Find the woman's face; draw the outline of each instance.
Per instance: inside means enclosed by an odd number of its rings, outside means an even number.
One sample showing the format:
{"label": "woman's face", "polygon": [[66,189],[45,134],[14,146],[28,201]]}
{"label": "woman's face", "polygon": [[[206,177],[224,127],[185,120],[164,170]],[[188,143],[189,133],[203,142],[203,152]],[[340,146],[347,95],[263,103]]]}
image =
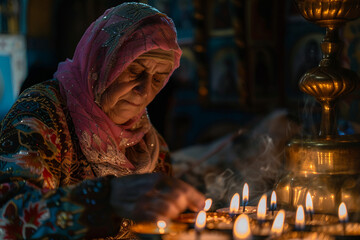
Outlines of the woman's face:
{"label": "woman's face", "polygon": [[141,113],[163,87],[164,83],[172,69],[172,65],[169,61],[151,58],[138,58],[130,64],[126,70],[105,90],[100,99],[100,106],[102,109],[115,124],[124,124]]}

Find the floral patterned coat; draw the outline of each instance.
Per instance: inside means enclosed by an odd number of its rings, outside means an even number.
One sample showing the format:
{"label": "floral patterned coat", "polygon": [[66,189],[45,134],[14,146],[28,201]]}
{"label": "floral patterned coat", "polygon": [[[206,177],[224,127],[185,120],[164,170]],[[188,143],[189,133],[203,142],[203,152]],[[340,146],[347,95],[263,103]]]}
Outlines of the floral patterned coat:
{"label": "floral patterned coat", "polygon": [[[116,235],[116,238],[133,238],[128,229],[132,221],[115,217],[108,203],[111,176],[97,178],[81,151],[70,115],[59,92],[59,82],[54,79],[36,85],[23,92],[1,123],[0,148],[0,206],[0,239],[74,239],[93,238]],[[170,174],[170,166],[167,146],[159,134],[160,143],[160,152],[156,172],[165,172]]]}

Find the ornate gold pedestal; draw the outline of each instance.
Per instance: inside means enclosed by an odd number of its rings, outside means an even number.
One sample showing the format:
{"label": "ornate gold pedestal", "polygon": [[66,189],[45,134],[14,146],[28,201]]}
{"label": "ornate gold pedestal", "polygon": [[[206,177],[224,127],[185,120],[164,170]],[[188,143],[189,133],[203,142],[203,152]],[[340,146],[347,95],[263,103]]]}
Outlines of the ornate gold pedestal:
{"label": "ornate gold pedestal", "polygon": [[309,191],[313,198],[315,212],[336,214],[340,202],[344,201],[347,205],[349,212],[360,212],[360,181],[358,181],[360,174],[360,136],[356,135],[341,136],[337,135],[336,111],[336,102],[338,98],[348,94],[354,90],[360,80],[356,74],[348,69],[342,68],[338,58],[344,45],[339,38],[338,31],[346,22],[360,17],[360,0],[295,0],[299,10],[304,18],[326,28],[326,34],[321,44],[323,55],[318,67],[312,69],[303,75],[298,85],[302,91],[315,97],[320,103],[322,107],[322,117],[319,135],[309,139],[293,139],[286,148],[286,168],[290,173],[278,183],[276,190],[279,201],[279,205],[292,208],[296,208],[299,204],[305,205],[305,194]]}

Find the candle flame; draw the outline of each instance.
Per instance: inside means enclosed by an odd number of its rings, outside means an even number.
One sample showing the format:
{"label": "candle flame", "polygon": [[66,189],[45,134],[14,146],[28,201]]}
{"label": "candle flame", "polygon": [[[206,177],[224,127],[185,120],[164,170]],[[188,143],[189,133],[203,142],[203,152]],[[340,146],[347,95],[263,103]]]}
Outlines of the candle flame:
{"label": "candle flame", "polygon": [[305,227],[305,214],[304,209],[302,205],[299,205],[297,208],[296,214],[295,227],[298,230],[303,230]]}
{"label": "candle flame", "polygon": [[206,225],[206,212],[202,210],[202,211],[199,212],[196,219],[195,225],[195,229],[198,231],[200,231],[204,229]]}
{"label": "candle flame", "polygon": [[157,226],[160,234],[161,232],[161,234],[165,233],[166,223],[165,221],[161,220],[160,219],[157,223]]}
{"label": "candle flame", "polygon": [[348,221],[348,217],[347,208],[344,202],[340,202],[342,203],[339,205],[338,213],[339,221],[342,222],[346,222]]}
{"label": "candle flame", "polygon": [[276,208],[277,203],[277,199],[275,191],[273,191],[271,195],[270,205],[272,210],[275,210]]}
{"label": "candle flame", "polygon": [[257,211],[257,219],[260,220],[265,220],[266,214],[267,202],[267,198],[266,194],[263,194],[258,204]]}
{"label": "candle flame", "polygon": [[213,199],[209,198],[205,200],[205,206],[203,210],[206,211],[207,211],[211,208],[212,204],[212,200]]}
{"label": "candle flame", "polygon": [[285,211],[284,210],[280,210],[277,214],[273,222],[271,230],[271,233],[276,236],[280,236],[282,234],[284,226],[285,215]]}
{"label": "candle flame", "polygon": [[251,237],[251,231],[250,227],[249,218],[246,214],[241,214],[241,215],[237,217],[234,223],[233,232],[233,236],[234,240],[241,240],[250,239]]}
{"label": "candle flame", "polygon": [[247,183],[245,183],[243,187],[242,198],[242,199],[244,205],[248,202],[249,198],[249,187]]}
{"label": "candle flame", "polygon": [[238,193],[235,193],[232,198],[230,204],[229,214],[230,213],[234,213],[238,212],[239,208],[240,201],[240,197]]}
{"label": "candle flame", "polygon": [[306,197],[306,202],[305,204],[306,208],[306,212],[311,213],[313,213],[314,209],[313,208],[313,203],[312,198],[309,192],[307,192]]}

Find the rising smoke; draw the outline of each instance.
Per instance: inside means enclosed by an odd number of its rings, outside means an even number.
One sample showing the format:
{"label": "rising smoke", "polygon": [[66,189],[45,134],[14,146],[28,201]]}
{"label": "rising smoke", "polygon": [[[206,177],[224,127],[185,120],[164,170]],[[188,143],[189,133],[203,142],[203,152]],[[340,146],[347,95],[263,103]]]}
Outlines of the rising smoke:
{"label": "rising smoke", "polygon": [[254,127],[249,129],[240,129],[238,132],[230,134],[205,145],[196,146],[178,151],[172,154],[173,158],[174,170],[175,176],[179,177],[206,193],[207,196],[212,198],[217,207],[224,207],[228,205],[233,194],[237,192],[242,194],[242,189],[245,182],[248,183],[250,190],[250,200],[249,204],[256,203],[263,193],[271,193],[277,181],[283,176],[284,150],[286,143],[296,135],[300,135],[302,127],[286,110],[277,110],[266,117],[258,124]]}

